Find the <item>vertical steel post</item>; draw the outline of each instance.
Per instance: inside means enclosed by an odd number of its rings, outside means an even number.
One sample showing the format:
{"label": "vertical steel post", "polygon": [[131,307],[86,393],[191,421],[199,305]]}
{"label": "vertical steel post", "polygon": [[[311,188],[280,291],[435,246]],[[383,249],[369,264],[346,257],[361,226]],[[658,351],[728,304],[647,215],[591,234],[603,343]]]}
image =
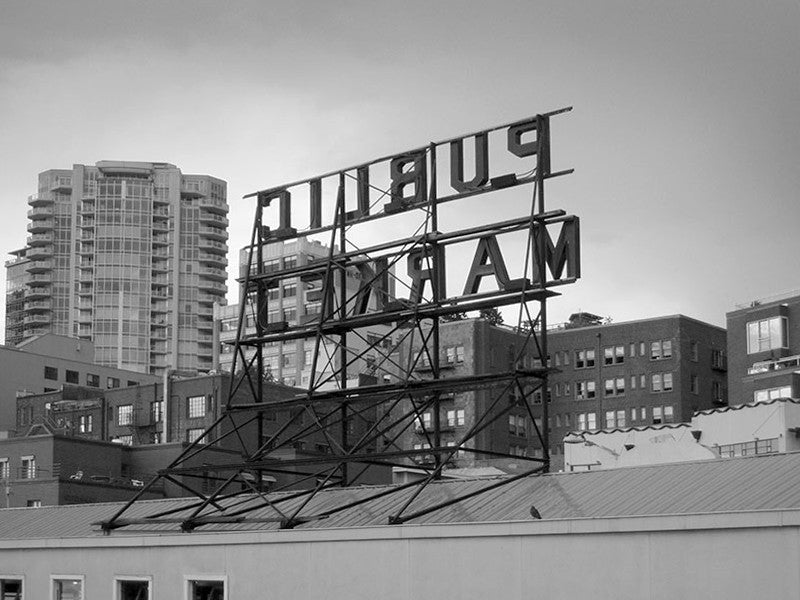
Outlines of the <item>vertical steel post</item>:
{"label": "vertical steel post", "polygon": [[[265,282],[259,277],[256,288],[256,314],[255,323],[257,336],[261,337],[264,333],[263,320],[268,313],[267,306],[268,298],[265,292]],[[256,272],[259,276],[263,274],[263,247],[265,242],[263,224],[263,203],[259,197],[256,220]],[[257,395],[255,401],[259,403],[263,402],[263,385],[264,375],[263,352],[263,344],[257,344],[256,349],[257,379]],[[264,443],[263,436],[263,412],[259,411],[257,421],[257,443],[259,448]],[[261,484],[260,479],[258,483],[259,490]],[[253,269],[251,264],[247,269]],[[246,319],[244,325],[246,329]]]}
{"label": "vertical steel post", "polygon": [[[549,151],[549,141],[545,138],[549,135],[548,118],[537,114],[537,165],[535,182],[538,200],[538,213],[542,216],[545,212],[545,198],[544,194],[545,166],[550,162],[546,159],[546,155]],[[541,437],[543,448],[544,472],[549,472],[550,468],[549,443],[549,429],[548,424],[549,412],[548,375],[546,369],[542,378],[542,416]],[[546,224],[542,220],[536,222],[535,226],[538,230],[537,250],[538,254],[539,280],[542,289],[546,291],[546,257],[547,247]],[[547,334],[547,298],[544,294],[541,301],[540,318],[540,334],[541,362],[545,369],[549,368]]]}
{"label": "vertical steel post", "polygon": [[[428,246],[432,263],[432,290],[434,303],[438,307],[442,299],[442,291],[439,284],[440,280],[440,270],[443,266],[439,264],[439,246],[435,239],[438,229],[437,187],[436,156],[436,145],[431,142],[430,151],[431,176],[429,198],[429,215],[431,227],[430,233],[434,234],[434,239]],[[439,329],[440,317],[436,313],[432,320],[432,342],[433,346],[431,360],[434,379],[440,379],[440,333]],[[433,425],[434,429],[433,444],[435,448],[441,447],[441,426],[440,403],[440,392],[436,390],[434,394],[433,411]],[[437,470],[435,478],[440,480],[441,474],[440,466],[442,459],[441,453],[437,451],[434,455],[434,463]]]}
{"label": "vertical steel post", "polygon": [[[339,174],[339,191],[337,199],[338,203],[337,210],[339,222],[339,253],[343,255],[346,251],[346,227],[345,174],[342,170]],[[341,389],[347,389],[347,334],[344,328],[340,335],[339,352],[340,359],[339,376]],[[339,294],[340,312],[340,317],[343,322],[347,317],[347,264],[339,264],[339,276],[340,286]],[[341,425],[341,446],[345,453],[349,451],[348,434],[348,402],[344,399],[340,407]],[[343,487],[348,485],[348,464],[344,461],[341,466]]]}

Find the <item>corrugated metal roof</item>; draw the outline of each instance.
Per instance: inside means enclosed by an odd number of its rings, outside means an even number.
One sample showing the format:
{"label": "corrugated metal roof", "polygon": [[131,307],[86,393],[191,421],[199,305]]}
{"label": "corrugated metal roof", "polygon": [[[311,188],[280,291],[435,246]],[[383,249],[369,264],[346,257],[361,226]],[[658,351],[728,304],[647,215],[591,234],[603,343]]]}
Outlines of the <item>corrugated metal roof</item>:
{"label": "corrugated metal roof", "polygon": [[[545,519],[691,514],[774,509],[800,509],[800,453],[784,454],[537,476],[520,479],[414,519],[411,523],[457,523],[531,520],[531,505]],[[76,538],[102,535],[94,523],[110,518],[121,507],[120,503],[0,510],[0,539]],[[396,513],[415,489],[408,488],[317,520],[297,525],[299,529],[352,527],[386,525],[388,517]],[[444,480],[428,485],[404,514],[409,514],[449,499],[453,499],[498,483],[502,478],[483,478],[470,480]],[[318,514],[383,491],[389,491],[390,485],[331,489],[317,494],[302,511],[304,515]],[[191,498],[136,502],[124,516],[128,518],[139,518],[173,508],[182,510],[171,516],[184,518],[191,513]],[[201,526],[201,531],[248,531],[277,529],[278,522],[242,522]],[[178,522],[130,526],[117,530],[111,535],[159,534],[178,530]],[[302,498],[287,499],[289,494],[273,494],[269,496],[286,516],[300,505]],[[251,519],[281,517],[273,508],[263,506],[245,515]],[[224,502],[243,508],[263,501],[257,497],[250,496]]]}

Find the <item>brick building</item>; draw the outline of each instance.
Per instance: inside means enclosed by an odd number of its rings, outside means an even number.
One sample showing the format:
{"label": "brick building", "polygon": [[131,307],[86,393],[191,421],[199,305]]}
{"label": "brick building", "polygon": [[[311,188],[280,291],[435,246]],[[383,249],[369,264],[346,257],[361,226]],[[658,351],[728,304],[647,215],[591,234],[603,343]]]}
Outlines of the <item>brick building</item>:
{"label": "brick building", "polygon": [[783,397],[800,398],[800,375],[797,370],[800,365],[800,294],[755,301],[749,305],[727,313],[729,372],[729,385],[731,404],[743,404],[751,402],[763,402]]}

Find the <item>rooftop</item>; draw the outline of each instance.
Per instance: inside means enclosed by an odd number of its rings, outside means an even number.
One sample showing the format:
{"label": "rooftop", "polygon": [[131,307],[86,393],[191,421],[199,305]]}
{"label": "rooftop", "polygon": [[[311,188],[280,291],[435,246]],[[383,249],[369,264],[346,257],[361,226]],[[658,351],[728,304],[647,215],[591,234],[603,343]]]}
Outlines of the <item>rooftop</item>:
{"label": "rooftop", "polygon": [[[502,522],[531,521],[535,512],[544,520],[602,518],[606,517],[711,514],[731,512],[800,509],[800,453],[789,453],[538,476],[517,479],[412,520],[410,524]],[[0,510],[0,540],[83,538],[103,535],[96,523],[111,518],[122,506],[118,503]],[[331,513],[325,518],[312,519],[299,525],[297,529],[318,529],[387,526],[387,518],[399,509],[415,488],[407,488],[375,498],[369,502]],[[180,531],[180,522],[198,506],[195,499],[169,499],[138,502],[125,514],[126,518],[139,519],[158,512],[173,511],[163,522],[134,525],[114,531],[111,536],[171,534]],[[238,510],[252,504],[260,508],[246,514],[246,519],[200,526],[197,531],[256,531],[277,530],[281,515],[257,495],[223,500],[220,504],[236,504]],[[462,497],[499,483],[502,478],[439,481],[427,486],[413,503],[410,510],[417,511],[433,504]],[[391,486],[363,486],[354,488],[334,488],[317,494],[305,509],[303,514],[319,515],[366,497],[389,491]],[[288,493],[268,495],[269,503],[285,514],[289,514],[305,500]]]}

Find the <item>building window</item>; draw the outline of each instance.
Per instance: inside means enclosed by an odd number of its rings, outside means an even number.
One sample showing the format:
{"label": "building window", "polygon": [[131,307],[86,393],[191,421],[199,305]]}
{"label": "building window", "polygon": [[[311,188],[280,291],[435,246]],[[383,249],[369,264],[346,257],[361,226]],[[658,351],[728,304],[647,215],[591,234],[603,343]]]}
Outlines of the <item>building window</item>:
{"label": "building window", "polygon": [[718,446],[717,450],[721,458],[728,458],[761,454],[776,453],[778,450],[778,438],[770,438],[772,439],[759,440],[734,444],[722,445]]}
{"label": "building window", "polygon": [[150,419],[151,423],[156,423],[162,421],[163,409],[163,401],[151,401],[150,406]]}
{"label": "building window", "polygon": [[283,269],[289,269],[297,267],[297,256],[288,256],[283,258]]}
{"label": "building window", "polygon": [[26,500],[26,507],[29,507],[38,508],[42,506],[42,502],[41,499],[30,499]]}
{"label": "building window", "polygon": [[725,362],[725,351],[717,349],[712,349],[711,358],[711,364],[712,368],[721,369],[726,369]]}
{"label": "building window", "polygon": [[786,317],[774,317],[772,318],[755,321],[747,323],[747,341],[748,353],[750,354],[788,347],[788,338],[787,327],[788,321]]}
{"label": "building window", "polygon": [[295,322],[297,314],[296,308],[288,308],[283,310],[283,320],[287,322]]}
{"label": "building window", "polygon": [[283,287],[283,298],[295,297],[297,294],[297,284],[285,284]]}
{"label": "building window", "polygon": [[651,342],[651,352],[650,359],[653,360],[667,359],[672,357],[672,344],[671,340],[660,340],[658,341]]}
{"label": "building window", "polygon": [[94,387],[100,387],[100,376],[96,374],[87,373],[87,386]]}
{"label": "building window", "polygon": [[79,384],[80,382],[79,376],[79,372],[67,369],[65,372],[65,382],[73,384]]}
{"label": "building window", "polygon": [[83,576],[61,576],[57,578],[52,578],[52,582],[53,596],[54,600],[83,600]]}
{"label": "building window", "polygon": [[691,342],[690,350],[691,354],[690,355],[692,362],[698,362],[699,358],[699,344],[695,340]]}
{"label": "building window", "polygon": [[22,456],[21,458],[20,479],[35,479],[37,475],[37,469],[35,456],[31,455],[26,456]]}
{"label": "building window", "polygon": [[617,346],[608,347],[604,348],[604,364],[607,365],[619,364],[624,363],[625,355],[624,346],[621,345]]}
{"label": "building window", "polygon": [[575,368],[577,369],[594,367],[595,363],[595,349],[584,349],[575,351]]}
{"label": "building window", "polygon": [[690,385],[690,389],[691,393],[695,394],[699,394],[699,379],[698,375],[694,374],[691,375]]}
{"label": "building window", "polygon": [[416,431],[429,431],[431,428],[432,417],[431,413],[427,412],[416,417]]}
{"label": "building window", "polygon": [[595,398],[596,394],[596,383],[593,381],[585,381],[581,382],[575,382],[575,398],[578,400],[583,400]]}
{"label": "building window", "polygon": [[187,414],[188,418],[195,418],[204,417],[206,413],[206,396],[194,396],[187,398]]}
{"label": "building window", "polygon": [[133,444],[133,437],[130,433],[125,435],[120,435],[116,437],[117,442],[123,445],[128,446],[132,446]]}
{"label": "building window", "polygon": [[116,593],[115,600],[151,600],[150,583],[150,578],[139,578],[128,577],[124,578],[115,578]]}
{"label": "building window", "polygon": [[[0,480],[6,479],[10,479],[10,465],[8,457],[0,457]],[[0,596],[0,599],[2,599],[2,596]]]}
{"label": "building window", "polygon": [[117,426],[127,426],[132,425],[133,421],[133,407],[132,403],[127,405],[121,405],[117,407]]}
{"label": "building window", "polygon": [[448,364],[460,363],[464,363],[464,345],[459,345],[461,346],[449,347],[446,350],[446,360]]}
{"label": "building window", "polygon": [[115,377],[108,377],[107,380],[107,389],[112,389],[119,388],[120,386],[120,379]]}
{"label": "building window", "polygon": [[665,373],[655,373],[651,374],[651,392],[665,392],[673,390],[673,376],[671,372],[667,372]]}
{"label": "building window", "polygon": [[656,406],[652,408],[653,424],[671,423],[674,422],[674,408],[671,406]]}
{"label": "building window", "polygon": [[616,378],[606,379],[604,383],[604,391],[606,396],[617,396],[625,394],[625,378],[623,377]]}
{"label": "building window", "polygon": [[79,433],[91,433],[93,429],[93,415],[89,414],[90,415],[81,415],[79,418]]}
{"label": "building window", "polygon": [[629,356],[633,359],[636,355],[636,344],[632,341],[629,345]]}
{"label": "building window", "polygon": [[633,389],[631,390],[636,389],[637,385],[636,386],[637,381],[637,377],[635,375],[630,377],[630,388]]}
{"label": "building window", "polygon": [[615,411],[611,410],[612,411],[606,411],[606,428],[625,427],[626,425],[626,410],[619,410]]}
{"label": "building window", "polygon": [[587,430],[592,430],[596,429],[596,413],[579,413],[577,416],[577,421],[578,429],[582,431]]}
{"label": "building window", "polygon": [[22,589],[22,579],[4,578],[0,580],[0,600],[23,600]]}
{"label": "building window", "polygon": [[526,430],[526,420],[524,416],[520,415],[508,415],[509,427],[509,434],[517,436],[521,436],[523,437],[527,435]]}
{"label": "building window", "polygon": [[44,368],[44,378],[50,380],[58,380],[58,370],[56,367],[46,366]]}
{"label": "building window", "polygon": [[447,421],[447,425],[451,427],[458,426],[463,426],[465,423],[465,412],[462,408],[457,410],[448,410],[446,414]]}
{"label": "building window", "polygon": [[[192,428],[187,430],[186,435],[187,442],[192,443],[201,438],[204,432],[204,428]],[[205,438],[198,443],[204,444],[207,440]]]}
{"label": "building window", "polygon": [[126,384],[128,388],[129,387],[136,386],[138,385],[138,382],[136,381],[128,380]]}
{"label": "building window", "polygon": [[754,402],[766,402],[781,398],[792,398],[792,393],[791,386],[783,386],[757,390],[754,393]]}

